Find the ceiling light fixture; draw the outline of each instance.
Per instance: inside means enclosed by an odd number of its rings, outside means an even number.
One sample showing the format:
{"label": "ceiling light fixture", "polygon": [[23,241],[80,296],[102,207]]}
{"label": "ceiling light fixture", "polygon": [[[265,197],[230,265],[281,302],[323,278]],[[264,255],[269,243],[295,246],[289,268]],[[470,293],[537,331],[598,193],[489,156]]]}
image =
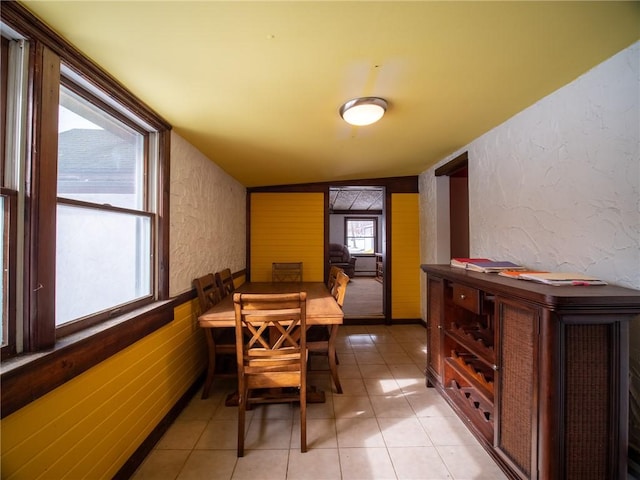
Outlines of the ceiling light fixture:
{"label": "ceiling light fixture", "polygon": [[348,123],[352,125],[361,126],[372,124],[381,119],[387,108],[388,104],[384,99],[377,97],[362,97],[351,99],[341,106],[339,111],[342,118]]}

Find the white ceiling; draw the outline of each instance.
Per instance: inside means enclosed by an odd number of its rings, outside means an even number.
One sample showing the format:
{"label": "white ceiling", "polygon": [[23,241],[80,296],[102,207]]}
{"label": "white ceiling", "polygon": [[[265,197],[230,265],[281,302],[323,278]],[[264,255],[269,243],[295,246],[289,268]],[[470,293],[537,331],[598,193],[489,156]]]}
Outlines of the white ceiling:
{"label": "white ceiling", "polygon": [[[282,1],[129,1],[26,1],[25,5],[172,124],[175,131],[247,187],[413,175],[417,174],[640,38],[640,2],[590,2]],[[360,96],[382,96],[391,106],[381,122],[367,127],[350,127],[342,121],[337,111],[345,100]]]}

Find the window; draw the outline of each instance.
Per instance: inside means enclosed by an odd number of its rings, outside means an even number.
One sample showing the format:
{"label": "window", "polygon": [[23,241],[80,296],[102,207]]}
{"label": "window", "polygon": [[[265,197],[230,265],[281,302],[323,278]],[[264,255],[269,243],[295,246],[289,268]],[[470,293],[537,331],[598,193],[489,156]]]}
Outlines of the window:
{"label": "window", "polygon": [[93,323],[120,311],[122,307],[152,298],[153,292],[152,236],[154,217],[146,183],[148,134],[106,106],[96,107],[100,102],[89,93],[62,78],[80,94],[63,85],[60,89],[58,137],[56,268],[56,299],[55,322],[58,327],[83,319],[88,323]]}
{"label": "window", "polygon": [[157,172],[157,132],[150,128],[130,110],[122,105],[110,103],[105,93],[75,73],[71,67],[62,61],[59,66],[57,111],[49,111],[57,131],[57,147],[55,152],[48,152],[57,162],[56,178],[42,178],[41,182],[55,188],[55,214],[45,199],[40,211],[51,211],[55,216],[55,230],[39,230],[40,236],[50,238],[50,244],[55,246],[44,258],[55,258],[53,265],[44,265],[45,269],[55,269],[54,274],[44,273],[55,281],[54,305],[48,305],[48,311],[53,312],[55,336],[60,337],[150,303],[159,298],[155,278],[156,269],[154,240],[157,236],[157,210],[156,185],[158,178],[149,172]]}
{"label": "window", "polygon": [[377,218],[373,217],[345,217],[345,243],[348,247],[351,254],[360,253],[373,254],[377,249]]}

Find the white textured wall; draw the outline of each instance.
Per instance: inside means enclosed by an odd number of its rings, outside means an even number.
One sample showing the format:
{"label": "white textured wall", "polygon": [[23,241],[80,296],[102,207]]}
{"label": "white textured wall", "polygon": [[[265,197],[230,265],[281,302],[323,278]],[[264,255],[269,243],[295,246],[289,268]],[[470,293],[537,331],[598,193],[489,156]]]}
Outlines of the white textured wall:
{"label": "white textured wall", "polygon": [[176,133],[172,133],[171,139],[170,258],[170,295],[173,296],[191,289],[193,278],[229,267],[233,272],[246,268],[246,190],[243,186]]}
{"label": "white textured wall", "polygon": [[614,284],[640,289],[640,42],[638,42],[474,141],[420,175],[422,263],[449,261],[438,239],[447,226],[437,218],[447,206],[433,170],[468,149],[469,155],[470,255],[515,261],[532,268],[560,271],[576,271],[596,275]]}

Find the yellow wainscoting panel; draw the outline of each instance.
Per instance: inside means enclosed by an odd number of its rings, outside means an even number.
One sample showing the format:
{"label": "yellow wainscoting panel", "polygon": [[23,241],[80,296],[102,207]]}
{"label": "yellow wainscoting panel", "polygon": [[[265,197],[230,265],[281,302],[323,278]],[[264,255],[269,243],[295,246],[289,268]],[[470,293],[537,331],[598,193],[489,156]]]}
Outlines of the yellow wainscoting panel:
{"label": "yellow wainscoting panel", "polygon": [[234,279],[233,278],[234,287],[237,288],[239,287],[246,282],[246,275],[244,274]]}
{"label": "yellow wainscoting panel", "polygon": [[408,193],[404,194],[391,194],[391,235],[392,269],[391,273],[392,281],[392,309],[391,313],[392,319],[417,319],[421,317],[420,300],[420,260],[419,237],[419,194]]}
{"label": "yellow wainscoting panel", "polygon": [[251,281],[271,281],[271,267],[273,262],[303,262],[303,281],[324,281],[324,193],[295,193],[283,192],[281,193],[252,193],[250,199],[250,208],[251,214],[250,225]]}
{"label": "yellow wainscoting panel", "polygon": [[2,442],[1,467],[2,479],[110,479],[128,459],[180,398],[196,380],[206,367],[206,347],[203,335],[196,322],[198,306],[197,299],[175,308],[172,322],[41,398],[2,420],[0,425]]}

